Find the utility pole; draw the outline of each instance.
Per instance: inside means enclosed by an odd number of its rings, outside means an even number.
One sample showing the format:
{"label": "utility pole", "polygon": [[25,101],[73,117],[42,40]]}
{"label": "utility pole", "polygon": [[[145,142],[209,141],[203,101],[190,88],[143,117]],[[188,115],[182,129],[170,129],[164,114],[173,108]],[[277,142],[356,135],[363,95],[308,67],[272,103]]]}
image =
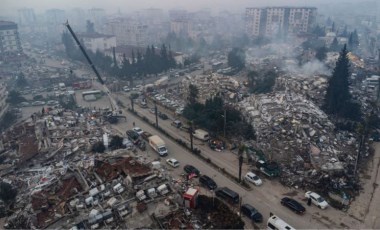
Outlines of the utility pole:
{"label": "utility pole", "polygon": [[242,201],[242,197],[239,197],[239,216],[241,219],[241,209]]}
{"label": "utility pole", "polygon": [[191,150],[193,154],[193,121],[190,121],[190,125],[189,130],[190,138]]}
{"label": "utility pole", "polygon": [[134,113],[134,101],[132,97],[130,97],[132,110]]}
{"label": "utility pole", "polygon": [[238,157],[239,169],[239,183],[241,183],[242,168],[243,160],[243,153],[245,149],[245,146],[244,145],[240,145],[238,153]]}
{"label": "utility pole", "polygon": [[157,108],[157,103],[155,99],[154,101],[155,109],[154,107],[155,111],[155,115],[156,123],[156,128],[158,128],[158,116],[157,111],[158,113]]}
{"label": "utility pole", "polygon": [[224,139],[226,136],[226,109],[224,109]]}

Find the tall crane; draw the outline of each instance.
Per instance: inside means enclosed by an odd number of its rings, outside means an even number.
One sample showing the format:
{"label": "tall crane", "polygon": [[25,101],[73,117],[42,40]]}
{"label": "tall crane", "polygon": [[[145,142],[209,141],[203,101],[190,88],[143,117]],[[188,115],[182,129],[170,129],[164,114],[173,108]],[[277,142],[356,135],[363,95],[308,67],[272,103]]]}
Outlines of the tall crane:
{"label": "tall crane", "polygon": [[95,66],[92,62],[90,58],[74,32],[68,22],[67,20],[65,24],[65,25],[68,29],[83,54],[94,72],[97,77],[97,78],[102,85],[104,90],[106,93],[110,101],[112,111],[117,114],[118,110],[120,114],[121,112],[121,111],[118,106],[115,99],[112,96],[108,88],[101,77]]}

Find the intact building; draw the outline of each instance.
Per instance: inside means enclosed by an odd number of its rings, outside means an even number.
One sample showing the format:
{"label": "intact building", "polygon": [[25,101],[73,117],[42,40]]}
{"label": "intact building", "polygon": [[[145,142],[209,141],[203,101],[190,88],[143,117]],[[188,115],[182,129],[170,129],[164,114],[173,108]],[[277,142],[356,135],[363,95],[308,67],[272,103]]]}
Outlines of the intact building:
{"label": "intact building", "polygon": [[117,18],[107,22],[106,31],[107,34],[111,34],[116,36],[117,45],[128,45],[142,47],[146,47],[148,44],[148,25],[132,20],[127,19],[129,18]]}
{"label": "intact building", "polygon": [[314,24],[316,20],[317,12],[317,8],[313,7],[265,7],[263,8],[246,8],[245,17],[246,22],[245,25],[245,29],[247,34],[253,37],[263,36],[264,37],[268,37],[275,36],[280,34],[283,35],[292,34],[305,33],[309,32],[311,28]]}
{"label": "intact building", "polygon": [[116,47],[116,37],[112,35],[108,35],[95,33],[88,34],[90,33],[84,33],[86,34],[81,34],[79,35],[80,39],[83,39],[85,47],[95,53],[97,50],[103,53],[107,49],[109,49],[113,47]]}
{"label": "intact building", "polygon": [[7,56],[12,56],[17,55],[22,53],[22,49],[18,31],[18,27],[16,23],[8,21],[0,21],[0,55],[1,59]]}
{"label": "intact building", "polygon": [[33,9],[29,8],[20,8],[22,9],[18,9],[18,24],[21,26],[34,26],[36,23],[36,17]]}

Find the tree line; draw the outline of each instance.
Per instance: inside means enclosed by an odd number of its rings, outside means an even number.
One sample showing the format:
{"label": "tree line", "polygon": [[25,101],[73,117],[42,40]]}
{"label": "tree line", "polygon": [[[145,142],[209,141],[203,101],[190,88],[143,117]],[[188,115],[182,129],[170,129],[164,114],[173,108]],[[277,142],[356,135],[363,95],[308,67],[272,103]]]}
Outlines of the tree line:
{"label": "tree line", "polygon": [[[133,82],[133,77],[135,76],[139,77],[151,74],[157,75],[160,73],[168,71],[171,68],[177,67],[173,52],[164,43],[159,50],[152,45],[147,47],[144,54],[140,50],[132,51],[131,60],[124,55],[121,64],[118,63],[115,53],[114,52],[113,57],[108,56],[99,51],[93,52],[90,50],[86,49],[86,51],[95,66],[101,69],[106,73],[113,76],[116,76],[122,79],[126,79]],[[70,34],[65,31],[62,35],[62,41],[64,45],[66,54],[70,59],[83,62],[87,62],[79,48],[75,44]]]}
{"label": "tree line", "polygon": [[193,123],[195,125],[203,128],[209,131],[214,134],[220,134],[224,132],[224,120],[225,122],[226,136],[241,136],[247,139],[255,139],[255,133],[252,125],[244,120],[241,112],[230,106],[225,105],[223,98],[219,95],[213,97],[206,100],[205,104],[199,103],[198,100],[198,96],[199,92],[197,87],[194,85],[189,85],[189,95],[187,99],[187,103],[184,109],[183,116]]}

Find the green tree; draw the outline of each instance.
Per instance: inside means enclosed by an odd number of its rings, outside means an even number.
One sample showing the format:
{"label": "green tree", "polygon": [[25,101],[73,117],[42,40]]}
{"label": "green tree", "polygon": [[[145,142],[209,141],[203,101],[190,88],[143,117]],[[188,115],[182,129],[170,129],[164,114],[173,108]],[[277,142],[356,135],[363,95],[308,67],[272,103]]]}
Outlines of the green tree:
{"label": "green tree", "polygon": [[11,184],[4,182],[0,182],[0,199],[4,201],[4,202],[8,204],[13,202],[15,199],[17,195],[17,190],[14,188],[13,188]]}
{"label": "green tree", "polygon": [[190,84],[189,87],[189,91],[188,102],[190,105],[194,105],[197,102],[199,94],[199,90],[196,85]]}
{"label": "green tree", "polygon": [[316,50],[316,54],[315,57],[320,61],[324,61],[326,59],[327,55],[327,48],[324,46],[321,47]]}
{"label": "green tree", "polygon": [[359,105],[351,101],[351,96],[349,91],[349,87],[350,65],[349,60],[347,56],[347,51],[345,44],[340,54],[336,66],[333,71],[333,75],[329,80],[324,102],[323,108],[327,114],[333,115],[335,117],[346,118],[356,120],[360,119],[361,116],[360,107]]}
{"label": "green tree", "polygon": [[330,51],[334,52],[338,52],[341,48],[341,47],[338,42],[337,38],[335,37],[333,41],[330,46]]}
{"label": "green tree", "polygon": [[89,20],[87,20],[86,23],[86,32],[91,34],[95,33],[94,23]]}
{"label": "green tree", "polygon": [[11,105],[15,105],[21,103],[21,102],[25,102],[26,100],[25,98],[21,96],[21,94],[17,91],[11,90],[8,94],[7,102],[11,104]]}
{"label": "green tree", "polygon": [[21,73],[17,76],[16,81],[16,86],[22,88],[28,85],[28,81],[26,79],[24,74],[22,73]]}
{"label": "green tree", "polygon": [[228,54],[228,64],[230,67],[235,68],[239,70],[243,69],[245,66],[245,53],[243,49],[241,48],[233,48]]}

